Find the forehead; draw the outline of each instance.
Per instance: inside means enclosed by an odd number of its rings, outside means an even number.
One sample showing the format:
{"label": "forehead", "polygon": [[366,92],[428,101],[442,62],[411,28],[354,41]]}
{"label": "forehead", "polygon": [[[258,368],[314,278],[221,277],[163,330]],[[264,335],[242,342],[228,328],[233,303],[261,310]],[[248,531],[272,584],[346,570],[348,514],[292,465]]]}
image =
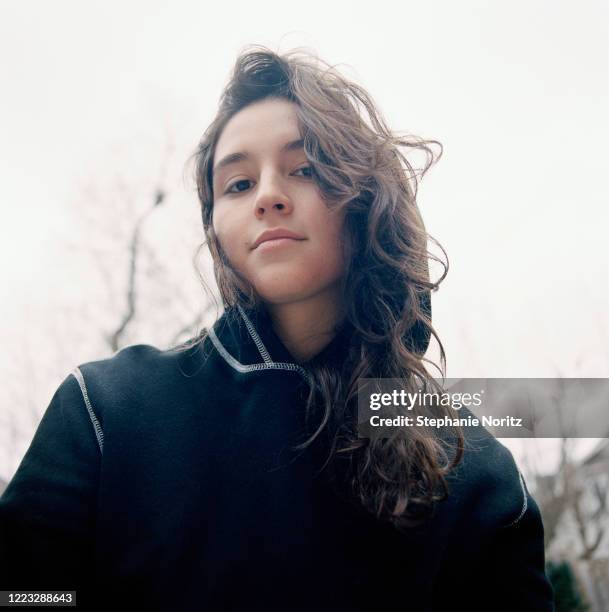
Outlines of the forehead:
{"label": "forehead", "polygon": [[215,158],[219,160],[222,155],[245,150],[252,151],[263,151],[269,147],[279,147],[288,140],[296,138],[300,135],[299,126],[295,103],[284,99],[266,99],[248,105],[233,116],[226,124],[217,142],[215,154]]}

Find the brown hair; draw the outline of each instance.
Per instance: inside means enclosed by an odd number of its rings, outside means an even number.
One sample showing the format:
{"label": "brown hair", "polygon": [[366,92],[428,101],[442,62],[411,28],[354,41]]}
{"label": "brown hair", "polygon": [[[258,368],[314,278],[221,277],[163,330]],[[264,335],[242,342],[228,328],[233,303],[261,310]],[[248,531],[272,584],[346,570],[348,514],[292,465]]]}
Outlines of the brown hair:
{"label": "brown hair", "polygon": [[[346,207],[345,226],[349,256],[343,282],[347,318],[354,328],[346,358],[339,372],[313,359],[309,368],[313,379],[306,405],[308,420],[322,406],[318,426],[310,438],[296,448],[304,449],[324,431],[331,441],[327,464],[333,458],[348,458],[345,481],[360,504],[379,519],[391,521],[398,528],[412,526],[429,516],[434,502],[447,496],[446,473],[460,461],[463,453],[463,433],[457,427],[454,445],[414,428],[400,428],[389,438],[359,438],[357,430],[357,386],[359,378],[398,378],[409,390],[440,388],[423,365],[426,361],[444,373],[446,365],[445,351],[431,323],[430,290],[435,290],[448,272],[446,253],[440,245],[447,263],[427,250],[428,237],[416,203],[417,173],[399,147],[418,149],[427,155],[421,178],[443,152],[440,142],[391,133],[367,91],[312,54],[298,49],[280,55],[264,47],[254,45],[239,56],[229,81],[222,94],[217,115],[202,136],[195,154],[195,176],[206,238],[214,263],[214,273],[224,305],[261,306],[253,288],[234,272],[214,233],[212,219],[214,197],[211,172],[216,144],[225,125],[238,112],[251,103],[271,97],[286,99],[295,102],[306,155],[316,181],[329,206]],[[441,368],[423,356],[432,334],[439,344]],[[443,266],[443,273],[437,282],[430,281],[428,260],[433,259]],[[439,145],[440,153],[435,159],[432,144]],[[449,450],[456,450],[451,460]]]}

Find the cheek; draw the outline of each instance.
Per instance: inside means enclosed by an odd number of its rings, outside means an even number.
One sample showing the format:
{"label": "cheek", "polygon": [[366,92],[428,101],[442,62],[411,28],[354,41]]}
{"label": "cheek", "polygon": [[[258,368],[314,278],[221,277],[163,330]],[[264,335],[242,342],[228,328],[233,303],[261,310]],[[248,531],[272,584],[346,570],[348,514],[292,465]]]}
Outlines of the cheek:
{"label": "cheek", "polygon": [[344,239],[343,237],[344,213],[337,216],[329,216],[323,221],[321,227],[325,227],[323,236],[324,244],[324,251],[327,257],[331,259],[334,263],[344,264],[343,243]]}
{"label": "cheek", "polygon": [[342,275],[345,268],[345,256],[343,251],[342,236],[342,225],[338,224],[335,219],[326,217],[324,219],[320,219],[318,227],[323,229],[319,234],[316,241],[316,247],[309,254],[309,258],[310,266],[308,272],[326,280],[333,280]]}
{"label": "cheek", "polygon": [[212,223],[215,235],[223,250],[227,256],[232,261],[235,255],[235,242],[239,234],[235,229],[235,223],[222,207],[216,207],[213,212],[212,219]]}

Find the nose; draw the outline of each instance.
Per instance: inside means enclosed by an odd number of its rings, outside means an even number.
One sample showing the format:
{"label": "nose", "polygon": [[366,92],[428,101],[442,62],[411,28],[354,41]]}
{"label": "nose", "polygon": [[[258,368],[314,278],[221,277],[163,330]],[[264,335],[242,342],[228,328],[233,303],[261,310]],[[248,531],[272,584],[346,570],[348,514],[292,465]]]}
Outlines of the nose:
{"label": "nose", "polygon": [[271,211],[279,212],[283,215],[290,213],[293,208],[292,201],[284,189],[279,177],[275,173],[264,178],[261,176],[256,197],[254,201],[254,212],[257,217],[261,218],[265,215],[272,214]]}

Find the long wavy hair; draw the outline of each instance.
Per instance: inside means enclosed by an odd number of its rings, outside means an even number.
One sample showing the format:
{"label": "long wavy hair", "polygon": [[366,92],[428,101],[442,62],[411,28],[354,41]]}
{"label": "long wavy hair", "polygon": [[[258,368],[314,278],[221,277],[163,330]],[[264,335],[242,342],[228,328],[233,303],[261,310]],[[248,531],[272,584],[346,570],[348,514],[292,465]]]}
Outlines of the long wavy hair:
{"label": "long wavy hair", "polygon": [[[216,145],[224,127],[237,112],[254,102],[273,97],[295,102],[306,155],[316,182],[328,206],[345,207],[344,236],[348,257],[342,282],[347,319],[353,328],[346,357],[339,368],[312,360],[306,364],[312,379],[306,403],[307,423],[317,423],[310,437],[294,449],[304,449],[324,432],[330,448],[326,465],[333,465],[342,458],[341,478],[351,497],[367,511],[401,529],[419,524],[430,515],[434,502],[448,496],[446,475],[462,459],[464,438],[460,427],[449,440],[412,427],[398,428],[390,437],[358,438],[356,406],[359,378],[400,378],[404,389],[441,389],[424,365],[426,361],[444,375],[446,364],[445,350],[431,323],[430,294],[446,276],[449,263],[443,248],[444,261],[427,250],[428,238],[416,201],[418,175],[401,148],[420,149],[427,157],[420,178],[443,153],[440,142],[391,132],[368,92],[310,52],[297,48],[281,55],[257,44],[243,50],[221,95],[218,112],[202,137],[194,154],[196,182],[206,242],[213,259],[214,274],[224,306],[264,307],[252,287],[232,268],[214,232],[212,217],[214,198],[211,173]],[[439,344],[441,368],[423,356],[432,335]],[[438,261],[444,271],[435,283],[430,278],[428,260]],[[434,158],[433,144],[439,145],[439,155]],[[438,413],[449,413],[449,409],[438,408]],[[206,330],[195,340],[203,341]]]}

